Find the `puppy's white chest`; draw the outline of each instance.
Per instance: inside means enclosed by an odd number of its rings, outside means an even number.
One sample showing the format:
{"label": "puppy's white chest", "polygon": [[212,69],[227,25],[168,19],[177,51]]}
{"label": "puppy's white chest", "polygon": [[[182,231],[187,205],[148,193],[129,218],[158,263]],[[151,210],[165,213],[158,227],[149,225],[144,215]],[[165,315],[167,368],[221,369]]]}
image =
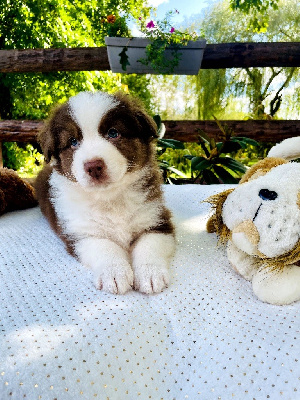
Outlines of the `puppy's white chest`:
{"label": "puppy's white chest", "polygon": [[145,193],[140,191],[127,189],[119,192],[118,196],[106,198],[95,193],[87,193],[76,186],[68,183],[65,185],[57,184],[60,179],[56,174],[50,181],[52,188],[51,192],[52,200],[59,222],[64,232],[75,240],[78,239],[93,236],[91,237],[107,238],[119,244],[124,248],[128,248],[133,239],[142,232],[157,224],[159,220],[161,205],[155,202],[145,202]]}

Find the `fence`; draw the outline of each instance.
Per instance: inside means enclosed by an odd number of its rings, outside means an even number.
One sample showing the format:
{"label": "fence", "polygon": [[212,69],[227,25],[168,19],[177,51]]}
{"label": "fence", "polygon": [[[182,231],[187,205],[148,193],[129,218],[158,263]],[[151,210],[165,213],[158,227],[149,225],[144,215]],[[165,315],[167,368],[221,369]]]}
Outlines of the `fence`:
{"label": "fence", "polygon": [[[106,47],[97,48],[70,48],[48,49],[0,50],[0,72],[5,73],[72,71],[110,70]],[[300,67],[300,42],[289,43],[281,42],[279,43],[236,43],[208,44],[205,49],[201,69],[241,68],[254,67]],[[294,120],[249,120],[245,121],[219,121],[233,128],[237,135],[249,137],[259,141],[277,142],[286,138],[299,135],[300,129],[300,121]],[[214,121],[164,121],[166,128],[166,138],[172,138],[187,142],[196,142],[200,129],[214,137],[218,136],[218,127]],[[35,142],[37,134],[43,123],[42,121],[24,121],[0,120],[0,167],[2,163],[1,143],[6,141],[29,142]]]}

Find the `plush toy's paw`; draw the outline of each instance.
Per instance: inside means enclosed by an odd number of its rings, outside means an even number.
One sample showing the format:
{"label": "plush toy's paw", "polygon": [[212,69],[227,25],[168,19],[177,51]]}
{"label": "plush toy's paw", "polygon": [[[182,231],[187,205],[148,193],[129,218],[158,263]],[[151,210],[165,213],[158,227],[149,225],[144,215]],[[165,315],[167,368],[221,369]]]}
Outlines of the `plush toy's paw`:
{"label": "plush toy's paw", "polygon": [[133,283],[133,272],[129,263],[122,263],[124,264],[113,265],[101,270],[96,276],[95,284],[97,289],[107,292],[115,294],[123,294],[132,289]]}
{"label": "plush toy's paw", "polygon": [[253,290],[259,299],[270,304],[280,305],[289,304],[300,299],[300,266],[292,265],[283,268],[282,270],[273,270],[270,268],[261,268],[253,278],[252,285],[253,283]]}
{"label": "plush toy's paw", "polygon": [[243,251],[238,248],[230,239],[227,246],[227,254],[228,258],[232,265],[235,270],[243,276],[246,280],[251,280],[258,269],[254,261],[254,257],[249,255]]}
{"label": "plush toy's paw", "polygon": [[153,264],[146,264],[146,263],[136,267],[134,273],[134,288],[139,291],[143,293],[149,294],[158,293],[168,286],[169,282],[169,274],[168,269],[162,266]]}

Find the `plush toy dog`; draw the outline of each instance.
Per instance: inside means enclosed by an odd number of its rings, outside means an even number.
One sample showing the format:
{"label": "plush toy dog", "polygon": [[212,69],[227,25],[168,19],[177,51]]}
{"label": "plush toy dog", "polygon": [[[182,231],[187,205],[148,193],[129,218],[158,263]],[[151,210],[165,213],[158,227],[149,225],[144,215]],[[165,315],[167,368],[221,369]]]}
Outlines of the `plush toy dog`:
{"label": "plush toy dog", "polygon": [[218,234],[220,240],[227,243],[227,251],[228,257],[235,270],[248,280],[252,281],[253,290],[259,299],[268,303],[281,305],[291,303],[300,299],[300,163],[286,161],[300,156],[300,141],[298,137],[286,140],[272,148],[267,158],[259,162],[247,171],[237,187],[211,197],[207,201],[213,205],[214,213],[207,223],[207,230]]}
{"label": "plush toy dog", "polygon": [[0,215],[4,214],[5,212],[24,209],[36,206],[37,202],[35,198],[34,189],[30,183],[20,178],[16,172],[10,169],[4,168],[0,168]]}

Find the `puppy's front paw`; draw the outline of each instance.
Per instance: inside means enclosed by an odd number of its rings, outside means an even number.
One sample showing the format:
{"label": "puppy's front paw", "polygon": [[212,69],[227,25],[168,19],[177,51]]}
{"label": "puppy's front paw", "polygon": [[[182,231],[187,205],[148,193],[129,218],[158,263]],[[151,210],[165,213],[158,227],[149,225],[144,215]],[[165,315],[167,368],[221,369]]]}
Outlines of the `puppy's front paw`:
{"label": "puppy's front paw", "polygon": [[144,293],[149,294],[158,293],[168,286],[169,282],[169,274],[168,269],[164,267],[159,265],[152,264],[144,264],[139,266],[135,268],[134,273],[134,289]]}
{"label": "puppy's front paw", "polygon": [[103,268],[96,276],[95,284],[97,289],[107,292],[115,294],[123,294],[132,289],[133,283],[133,272],[129,263],[123,264],[107,266],[104,270]]}

